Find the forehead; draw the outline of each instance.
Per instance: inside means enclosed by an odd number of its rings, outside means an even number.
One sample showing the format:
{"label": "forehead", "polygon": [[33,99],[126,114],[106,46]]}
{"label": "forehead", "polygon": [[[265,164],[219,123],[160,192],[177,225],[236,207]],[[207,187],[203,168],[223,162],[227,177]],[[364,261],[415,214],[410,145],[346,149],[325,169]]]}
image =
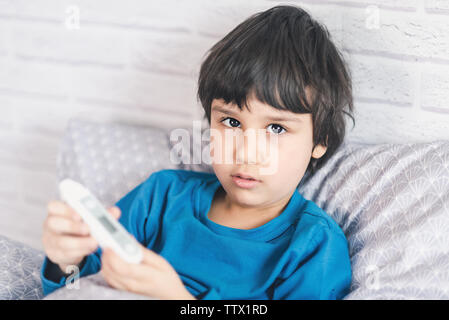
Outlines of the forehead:
{"label": "forehead", "polygon": [[248,110],[244,107],[241,111],[236,104],[226,104],[223,99],[213,99],[211,106],[211,112],[217,112],[229,115],[240,116],[244,115],[246,113],[265,119],[274,121],[295,122],[302,122],[307,121],[311,114],[303,114],[295,113],[291,111],[287,110],[280,110],[273,107],[267,104],[262,102],[255,99],[248,100]]}

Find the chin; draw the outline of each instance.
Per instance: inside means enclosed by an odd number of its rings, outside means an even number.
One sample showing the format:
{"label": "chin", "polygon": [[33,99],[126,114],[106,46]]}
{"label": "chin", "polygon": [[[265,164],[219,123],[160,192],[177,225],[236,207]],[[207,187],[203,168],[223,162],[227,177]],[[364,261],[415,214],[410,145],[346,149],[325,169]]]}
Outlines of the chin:
{"label": "chin", "polygon": [[236,186],[232,186],[227,188],[226,187],[226,192],[229,199],[235,202],[241,206],[253,207],[256,206],[261,205],[260,200],[263,196],[261,192],[254,192],[254,190],[252,190],[242,189]]}

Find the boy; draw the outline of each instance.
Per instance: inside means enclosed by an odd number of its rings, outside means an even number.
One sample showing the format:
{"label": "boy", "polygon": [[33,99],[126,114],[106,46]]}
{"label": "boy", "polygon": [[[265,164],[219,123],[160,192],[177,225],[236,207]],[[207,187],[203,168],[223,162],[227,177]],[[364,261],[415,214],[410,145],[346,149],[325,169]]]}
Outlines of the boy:
{"label": "boy", "polygon": [[[101,250],[75,212],[63,203],[53,200],[48,206],[49,214],[44,226],[43,243],[47,254],[41,274],[45,295],[62,286],[67,279],[66,268],[72,264],[79,267],[81,277],[101,271],[110,286],[160,299],[342,299],[348,292],[351,281],[351,269],[347,240],[336,222],[314,203],[302,197],[296,188],[306,172],[313,174],[330,158],[343,141],[345,132],[344,114],[350,114],[353,108],[351,82],[344,62],[326,30],[301,9],[293,6],[277,6],[248,18],[212,47],[200,70],[198,93],[212,132],[211,143],[215,161],[220,152],[232,155],[232,163],[212,163],[214,173],[197,172],[184,170],[162,170],[151,174],[149,178],[126,195],[110,211],[142,245],[145,260],[139,265],[129,265],[109,249]],[[234,145],[220,139],[230,131],[238,136],[243,128],[244,132],[254,129],[263,130],[270,137],[277,137],[276,158],[251,151],[252,143]],[[264,174],[262,169],[271,165],[276,160],[274,173]]]}

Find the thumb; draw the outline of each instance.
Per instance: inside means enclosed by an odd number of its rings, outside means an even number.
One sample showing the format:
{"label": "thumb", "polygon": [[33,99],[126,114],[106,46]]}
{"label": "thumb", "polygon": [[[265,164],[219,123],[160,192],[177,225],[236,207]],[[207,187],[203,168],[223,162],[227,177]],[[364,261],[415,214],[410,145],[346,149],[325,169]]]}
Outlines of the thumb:
{"label": "thumb", "polygon": [[109,207],[108,211],[114,218],[118,220],[121,214],[121,211],[119,207],[115,206],[114,206],[110,208]]}

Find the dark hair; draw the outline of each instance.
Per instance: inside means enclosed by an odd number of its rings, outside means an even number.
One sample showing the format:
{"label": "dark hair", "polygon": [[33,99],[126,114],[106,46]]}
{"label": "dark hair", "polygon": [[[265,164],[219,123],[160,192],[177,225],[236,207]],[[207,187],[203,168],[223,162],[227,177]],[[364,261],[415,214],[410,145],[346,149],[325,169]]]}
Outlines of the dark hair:
{"label": "dark hair", "polygon": [[[211,120],[211,104],[214,99],[222,99],[227,103],[237,104],[240,109],[247,104],[248,97],[253,94],[260,101],[280,110],[287,110],[297,113],[312,113],[313,137],[314,148],[318,143],[328,147],[326,153],[319,159],[311,158],[307,171],[313,173],[324,165],[343,142],[345,134],[345,113],[352,118],[354,125],[352,87],[350,74],[342,55],[331,41],[331,37],[326,27],[317,22],[304,10],[295,6],[276,6],[265,11],[254,14],[241,23],[211,48],[201,66],[198,82],[198,97],[204,109],[209,125]],[[311,94],[306,96],[306,88]]]}

